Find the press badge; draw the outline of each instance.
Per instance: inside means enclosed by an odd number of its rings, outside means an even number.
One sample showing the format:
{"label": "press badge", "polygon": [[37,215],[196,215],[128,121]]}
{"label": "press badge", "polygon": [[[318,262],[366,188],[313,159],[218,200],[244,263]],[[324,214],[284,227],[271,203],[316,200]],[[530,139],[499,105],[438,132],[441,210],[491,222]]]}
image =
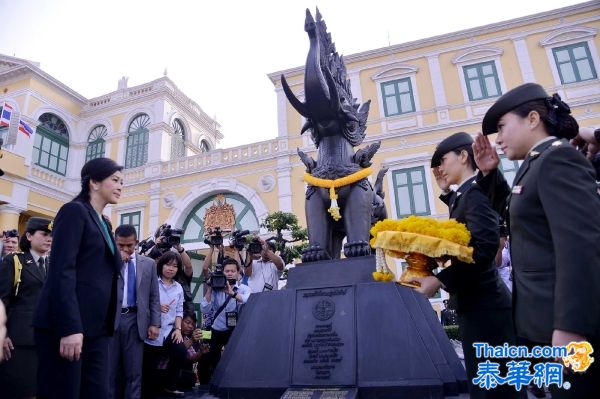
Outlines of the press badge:
{"label": "press badge", "polygon": [[236,327],[237,321],[237,312],[233,311],[235,312],[226,312],[226,325],[228,328],[232,328]]}
{"label": "press badge", "polygon": [[512,188],[512,193],[515,194],[521,194],[522,192],[523,186],[522,186],[517,185]]}

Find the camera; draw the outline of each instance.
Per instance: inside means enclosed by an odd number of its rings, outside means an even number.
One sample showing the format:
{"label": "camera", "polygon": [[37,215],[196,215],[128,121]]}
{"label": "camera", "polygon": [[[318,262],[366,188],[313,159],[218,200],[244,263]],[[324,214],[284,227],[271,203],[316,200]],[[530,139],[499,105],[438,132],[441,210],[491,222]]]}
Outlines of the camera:
{"label": "camera", "polygon": [[243,230],[241,231],[234,231],[231,235],[230,244],[234,247],[239,251],[243,250],[246,244],[246,237],[249,233],[249,230]]}
{"label": "camera", "polygon": [[208,230],[207,234],[205,236],[204,243],[208,245],[219,246],[223,244],[223,236],[220,227],[217,226],[212,229]]}
{"label": "camera", "polygon": [[163,224],[160,229],[159,236],[165,237],[163,241],[162,239],[160,244],[159,242],[159,247],[164,249],[168,249],[175,246],[179,245],[181,241],[181,237],[184,232],[183,229],[176,228],[172,228],[171,225]]}
{"label": "camera", "polygon": [[138,246],[140,253],[140,254],[144,254],[153,247],[154,247],[155,243],[151,238],[150,238],[140,241],[138,245]]}
{"label": "camera", "polygon": [[257,254],[261,253],[262,249],[262,245],[259,239],[258,238],[254,238],[248,245],[248,252],[250,252],[252,254]]}
{"label": "camera", "polygon": [[224,274],[223,269],[224,269],[222,264],[217,264],[214,271],[209,276],[206,281],[207,285],[215,289],[224,289],[226,286],[226,278]]}

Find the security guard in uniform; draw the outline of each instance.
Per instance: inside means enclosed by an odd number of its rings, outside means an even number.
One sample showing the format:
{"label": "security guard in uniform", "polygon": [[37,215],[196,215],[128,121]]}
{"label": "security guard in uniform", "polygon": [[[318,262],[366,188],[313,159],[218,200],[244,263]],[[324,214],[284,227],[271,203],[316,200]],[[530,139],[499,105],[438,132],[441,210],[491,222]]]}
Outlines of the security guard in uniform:
{"label": "security guard in uniform", "polygon": [[21,238],[19,245],[22,252],[14,252],[5,256],[0,267],[0,297],[6,307],[8,316],[7,323],[7,336],[3,349],[3,356],[4,360],[0,366],[0,384],[2,391],[2,397],[11,398],[27,398],[36,396],[36,381],[37,359],[32,323],[33,317],[39,294],[45,282],[48,262],[47,254],[51,246],[51,220],[37,217],[31,217],[26,226],[26,231]]}
{"label": "security guard in uniform", "polygon": [[578,133],[578,124],[570,114],[570,108],[555,93],[551,98],[539,84],[527,83],[504,94],[488,111],[483,120],[483,135],[499,132],[495,142],[511,160],[522,160],[511,190],[497,168],[499,157],[485,136],[479,135],[474,146],[475,159],[481,172],[477,183],[484,188],[497,210],[505,212],[511,239],[511,257],[513,268],[513,301],[516,332],[521,344],[530,346],[541,345],[563,346],[573,341],[589,341],[594,348],[596,359],[584,373],[572,372],[563,375],[568,389],[551,386],[552,398],[596,398],[600,390],[600,363],[597,356],[600,350],[600,198],[596,193],[595,172],[588,160],[567,142]]}

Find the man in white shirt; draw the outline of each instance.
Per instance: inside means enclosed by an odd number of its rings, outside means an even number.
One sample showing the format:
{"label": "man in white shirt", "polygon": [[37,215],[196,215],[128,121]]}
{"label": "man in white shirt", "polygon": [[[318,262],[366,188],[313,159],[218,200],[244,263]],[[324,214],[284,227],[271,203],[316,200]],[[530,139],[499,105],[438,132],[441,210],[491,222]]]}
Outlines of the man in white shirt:
{"label": "man in white shirt", "polygon": [[253,254],[246,258],[245,274],[248,278],[248,285],[252,293],[256,293],[274,290],[278,290],[278,285],[279,275],[284,268],[284,262],[278,255],[274,253],[275,247],[271,242],[267,243],[262,238],[257,237],[261,244],[263,250],[258,254]]}

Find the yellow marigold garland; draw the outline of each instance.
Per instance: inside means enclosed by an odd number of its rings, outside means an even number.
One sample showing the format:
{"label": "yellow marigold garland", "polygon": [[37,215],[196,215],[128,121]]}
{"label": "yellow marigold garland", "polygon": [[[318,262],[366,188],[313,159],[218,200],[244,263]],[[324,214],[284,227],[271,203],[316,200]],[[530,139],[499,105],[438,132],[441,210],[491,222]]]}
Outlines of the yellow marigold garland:
{"label": "yellow marigold garland", "polygon": [[[471,239],[471,235],[464,224],[460,223],[453,219],[445,220],[441,221],[426,217],[410,216],[400,220],[386,219],[378,222],[371,228],[370,232],[373,237],[376,237],[379,232],[388,231],[409,232],[444,239],[464,246],[468,245]],[[373,238],[370,243],[373,247],[376,238]]]}
{"label": "yellow marigold garland", "polygon": [[314,177],[307,172],[304,175],[304,181],[313,186],[329,189],[331,204],[328,211],[334,220],[337,221],[341,219],[340,209],[337,203],[337,195],[335,189],[338,188],[355,183],[367,177],[373,173],[372,167],[368,167],[341,178],[335,179],[326,179]]}

